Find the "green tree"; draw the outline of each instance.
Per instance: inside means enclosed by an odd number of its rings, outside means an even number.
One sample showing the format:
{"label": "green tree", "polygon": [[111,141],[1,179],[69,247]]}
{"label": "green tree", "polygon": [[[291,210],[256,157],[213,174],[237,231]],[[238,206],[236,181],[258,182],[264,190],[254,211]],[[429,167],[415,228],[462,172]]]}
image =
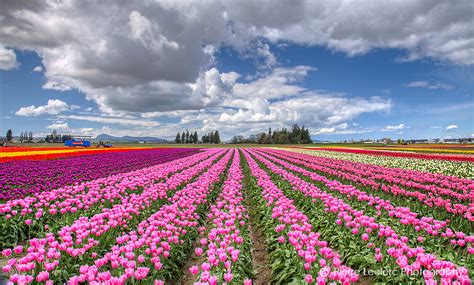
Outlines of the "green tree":
{"label": "green tree", "polygon": [[309,131],[309,129],[305,129],[304,126],[303,126],[301,130],[301,143],[306,144],[312,143],[311,137]]}
{"label": "green tree", "polygon": [[193,135],[193,143],[196,144],[198,143],[198,135],[196,130]]}
{"label": "green tree", "polygon": [[186,134],[185,141],[186,144],[190,143],[190,135],[188,130],[186,130]]}
{"label": "green tree", "polygon": [[178,132],[175,139],[175,143],[179,144],[180,142],[181,144],[181,137],[179,132]]}
{"label": "green tree", "polygon": [[292,127],[291,133],[289,135],[289,143],[296,144],[300,144],[301,142],[301,130],[298,124],[294,124]]}
{"label": "green tree", "polygon": [[6,134],[6,138],[8,142],[11,142],[13,139],[13,134],[11,129],[9,129]]}
{"label": "green tree", "polygon": [[216,130],[214,133],[214,143],[218,144],[222,141],[220,141],[220,136],[219,131]]}

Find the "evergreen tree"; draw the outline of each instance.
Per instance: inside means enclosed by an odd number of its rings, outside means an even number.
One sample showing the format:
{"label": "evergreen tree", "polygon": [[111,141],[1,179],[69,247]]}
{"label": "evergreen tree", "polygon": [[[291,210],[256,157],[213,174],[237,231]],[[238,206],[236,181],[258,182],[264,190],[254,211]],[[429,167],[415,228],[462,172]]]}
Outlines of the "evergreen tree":
{"label": "evergreen tree", "polygon": [[290,134],[289,135],[289,142],[293,144],[297,144],[301,143],[301,130],[297,123],[292,126],[292,130]]}
{"label": "evergreen tree", "polygon": [[28,141],[31,142],[33,141],[33,132],[31,131],[29,132]]}
{"label": "evergreen tree", "polygon": [[198,136],[197,131],[195,131],[193,137],[193,143],[196,144],[198,143]]}
{"label": "evergreen tree", "polygon": [[305,129],[303,125],[301,132],[301,143],[306,144],[312,143],[311,137],[309,131],[309,129]]}
{"label": "evergreen tree", "polygon": [[277,130],[273,132],[272,137],[270,141],[272,142],[270,143],[278,144],[280,143],[282,135],[282,132]]}
{"label": "evergreen tree", "polygon": [[181,137],[179,132],[178,132],[175,139],[175,143],[179,144],[180,142],[181,144]]}
{"label": "evergreen tree", "polygon": [[11,129],[9,129],[6,134],[6,138],[8,142],[11,142],[13,139],[13,134]]}
{"label": "evergreen tree", "polygon": [[19,137],[19,141],[22,142],[24,138],[24,135],[22,131]]}
{"label": "evergreen tree", "polygon": [[51,142],[54,142],[52,143],[56,142],[57,138],[58,135],[56,130],[53,130],[51,134],[51,139],[50,137]]}
{"label": "evergreen tree", "polygon": [[212,132],[208,134],[209,138],[209,143],[214,144],[214,132]]}
{"label": "evergreen tree", "polygon": [[186,134],[185,141],[186,144],[190,143],[190,135],[188,130],[186,130]]}
{"label": "evergreen tree", "polygon": [[181,137],[181,143],[184,144],[185,142],[185,133],[183,130]]}
{"label": "evergreen tree", "polygon": [[217,129],[214,133],[213,139],[214,137],[214,143],[219,144],[220,144],[220,137],[219,132]]}

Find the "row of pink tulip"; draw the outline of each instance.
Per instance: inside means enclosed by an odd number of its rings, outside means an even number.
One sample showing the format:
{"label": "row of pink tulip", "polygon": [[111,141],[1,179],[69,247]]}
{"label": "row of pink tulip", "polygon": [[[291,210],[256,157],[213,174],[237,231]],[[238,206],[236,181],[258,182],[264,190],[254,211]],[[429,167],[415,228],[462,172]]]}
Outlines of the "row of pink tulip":
{"label": "row of pink tulip", "polygon": [[8,201],[4,204],[0,205],[0,216],[9,219],[19,215],[22,220],[32,219],[39,220],[46,213],[50,215],[63,215],[67,213],[75,213],[79,211],[86,211],[95,204],[101,204],[108,202],[115,204],[117,200],[122,199],[128,195],[127,190],[135,191],[140,187],[145,187],[167,177],[169,174],[191,166],[197,162],[216,154],[219,150],[210,150],[192,156],[165,163],[131,172],[118,174],[72,186],[68,186],[61,188],[37,193],[32,196]]}
{"label": "row of pink tulip", "polygon": [[[167,200],[167,196],[180,186],[190,181],[204,170],[212,165],[221,153],[217,152],[215,155],[171,176],[166,181],[148,186],[139,195],[133,194],[125,197],[117,204],[110,208],[104,209],[101,213],[97,214],[90,218],[82,217],[75,222],[70,226],[63,227],[59,232],[59,236],[62,241],[61,246],[66,246],[65,250],[70,256],[84,255],[86,251],[100,242],[93,237],[101,237],[107,233],[107,238],[115,237],[107,232],[118,227],[127,228],[127,223],[138,216],[145,210],[149,210],[152,204],[157,201],[163,201]],[[176,167],[176,169],[181,168],[178,163],[174,166],[170,166],[170,168]],[[83,244],[86,240],[87,244]]]}
{"label": "row of pink tulip", "polygon": [[[217,152],[209,158],[200,162],[201,156],[189,159],[197,164],[182,171],[183,166],[189,166],[186,162],[178,162],[174,165],[168,165],[167,169],[159,170],[166,173],[165,177],[173,172],[181,171],[173,175],[165,182],[151,185],[147,187],[139,195],[133,194],[122,198],[120,202],[111,208],[107,208],[90,218],[84,216],[75,221],[72,225],[63,227],[58,233],[59,240],[52,233],[48,234],[46,239],[30,239],[27,255],[21,258],[13,258],[9,260],[8,265],[3,268],[3,272],[11,274],[14,280],[23,276],[32,276],[38,279],[39,274],[53,270],[60,264],[67,264],[71,257],[85,259],[92,257],[96,259],[98,250],[105,247],[115,239],[117,232],[128,227],[130,222],[137,218],[143,211],[152,209],[153,204],[157,202],[165,203],[170,192],[174,190],[181,185],[188,182],[206,168],[210,167],[222,152]],[[13,251],[7,249],[3,252],[5,257],[9,256]],[[24,252],[17,247],[13,252],[21,255]],[[27,267],[21,265],[31,264]]]}
{"label": "row of pink tulip", "polygon": [[[242,183],[243,175],[240,165],[240,157],[239,152],[235,152],[232,164],[228,172],[228,179],[223,183],[222,191],[215,203],[211,205],[210,212],[207,217],[208,221],[212,224],[205,230],[206,236],[199,240],[199,246],[194,249],[195,256],[201,257],[204,253],[206,257],[204,261],[190,267],[189,270],[194,276],[199,274],[198,281],[194,284],[208,284],[212,285],[221,284],[225,282],[237,282],[247,284],[252,284],[252,282],[248,277],[243,269],[248,268],[249,264],[245,264],[243,260],[249,260],[249,250],[250,246],[245,240],[247,229],[248,214],[243,203]],[[247,258],[242,258],[242,255],[247,255]]]}
{"label": "row of pink tulip", "polygon": [[[325,167],[329,169],[336,169],[350,175],[364,179],[369,179],[374,185],[381,181],[405,188],[418,190],[429,195],[447,197],[445,198],[455,199],[460,202],[465,201],[470,201],[474,196],[474,182],[470,179],[447,176],[411,170],[405,170],[389,168],[370,164],[366,164],[343,160],[319,157],[305,154],[302,154],[303,157],[311,157],[311,162],[316,164],[321,167]],[[454,178],[456,182],[451,181]]]}
{"label": "row of pink tulip", "polygon": [[114,175],[109,177],[83,183],[78,185],[65,187],[35,194],[31,197],[12,200],[0,205],[0,223],[6,225],[9,235],[0,236],[0,246],[5,247],[11,247],[19,242],[23,242],[25,238],[37,237],[48,232],[58,232],[64,225],[69,225],[82,216],[91,216],[100,212],[105,208],[111,207],[132,193],[139,194],[143,188],[161,181],[175,171],[189,167],[198,161],[216,155],[216,149],[196,154],[188,158],[178,159],[172,162],[165,163],[135,171]]}
{"label": "row of pink tulip", "polygon": [[[329,166],[321,164],[321,159],[315,156],[283,151],[276,151],[271,153],[277,153],[283,156],[298,160],[300,164],[312,169],[318,171],[344,179],[356,182],[361,185],[371,187],[375,192],[380,190],[398,196],[411,197],[420,202],[430,207],[434,207],[444,209],[449,213],[457,215],[470,221],[474,221],[474,202],[471,202],[467,205],[459,203],[453,202],[452,198],[443,198],[442,194],[436,192],[435,188],[430,188],[429,194],[422,191],[412,190],[408,190],[389,183],[391,171],[387,171],[387,176],[381,175],[376,177],[372,175],[370,169],[360,174],[360,169],[357,169],[351,164],[341,167],[335,164]],[[462,200],[474,201],[474,193],[472,190],[469,194],[455,194],[463,196]],[[424,174],[420,172],[420,177]],[[381,182],[375,181],[380,179]],[[474,186],[474,181],[472,185]]]}
{"label": "row of pink tulip", "polygon": [[[339,225],[344,225],[351,231],[354,236],[360,236],[361,240],[368,242],[370,238],[385,242],[383,248],[388,256],[392,258],[390,261],[395,263],[402,271],[408,274],[411,272],[420,271],[426,272],[423,277],[425,282],[429,284],[434,284],[435,279],[439,277],[442,283],[449,282],[458,282],[461,284],[470,284],[470,280],[468,274],[468,270],[464,267],[459,267],[452,262],[441,260],[434,255],[427,253],[423,247],[419,247],[413,248],[408,245],[408,237],[400,235],[389,226],[378,222],[372,217],[365,215],[363,211],[356,210],[342,200],[332,196],[332,195],[321,190],[312,184],[308,183],[295,175],[272,163],[264,158],[254,151],[250,152],[264,164],[270,171],[278,175],[290,183],[295,191],[299,191],[305,196],[309,197],[324,204],[325,212],[333,213],[339,217],[336,223]],[[367,245],[375,249],[375,259],[380,262],[383,258],[382,249]],[[431,270],[435,269],[440,274],[437,276],[430,275]],[[341,229],[334,227],[335,232]]]}
{"label": "row of pink tulip", "polygon": [[287,198],[281,190],[274,184],[268,174],[262,170],[249,154],[245,149],[244,153],[250,168],[251,174],[257,179],[257,183],[261,188],[261,194],[272,211],[272,219],[278,220],[279,224],[274,230],[282,235],[277,239],[281,243],[289,243],[304,262],[304,267],[307,272],[305,278],[306,282],[312,283],[315,277],[318,284],[325,284],[329,277],[330,282],[337,281],[343,283],[356,282],[359,277],[353,270],[342,264],[340,255],[329,247],[327,242],[319,239],[321,235],[317,232],[313,231],[312,226],[308,221],[308,217],[296,209],[291,199]]}
{"label": "row of pink tulip", "polygon": [[[130,280],[148,280],[166,275],[166,269],[175,268],[176,264],[172,266],[166,263],[173,263],[173,254],[181,254],[182,246],[188,236],[187,233],[195,229],[198,225],[200,218],[198,211],[199,207],[207,205],[207,198],[213,187],[220,179],[221,174],[225,171],[234,151],[227,151],[223,158],[209,168],[209,170],[193,182],[177,192],[169,200],[171,204],[162,206],[159,210],[138,225],[137,229],[116,238],[116,244],[102,257],[95,259],[94,265],[81,265],[79,274],[69,279],[69,284],[76,284],[84,282],[114,284],[123,284]],[[156,282],[162,283],[163,279]],[[149,276],[150,272],[154,276]]]}
{"label": "row of pink tulip", "polygon": [[[402,225],[409,225],[418,232],[423,231],[436,239],[440,238],[449,241],[452,245],[467,248],[468,254],[474,254],[474,236],[470,236],[461,231],[455,231],[449,227],[447,221],[440,221],[430,217],[424,217],[418,218],[419,214],[410,210],[408,207],[396,207],[389,201],[359,190],[351,185],[345,185],[336,180],[331,180],[325,177],[297,166],[284,160],[268,155],[266,150],[257,152],[270,161],[277,163],[290,170],[310,178],[315,181],[321,182],[330,190],[357,201],[363,201],[365,205],[373,206],[377,211],[377,215],[380,216],[384,213],[391,217],[397,218]],[[417,240],[423,240],[423,236],[419,236]],[[297,160],[287,159],[290,161],[297,163]]]}
{"label": "row of pink tulip", "polygon": [[429,190],[429,186],[435,186],[442,190],[453,190],[463,194],[472,194],[474,190],[474,182],[470,179],[453,176],[448,176],[436,173],[424,172],[413,170],[397,168],[390,168],[372,164],[355,162],[346,160],[318,157],[320,162],[326,165],[336,165],[339,167],[350,166],[349,172],[357,169],[361,173],[370,174],[371,176],[380,177],[384,179],[390,179],[390,182],[411,188],[417,188]]}

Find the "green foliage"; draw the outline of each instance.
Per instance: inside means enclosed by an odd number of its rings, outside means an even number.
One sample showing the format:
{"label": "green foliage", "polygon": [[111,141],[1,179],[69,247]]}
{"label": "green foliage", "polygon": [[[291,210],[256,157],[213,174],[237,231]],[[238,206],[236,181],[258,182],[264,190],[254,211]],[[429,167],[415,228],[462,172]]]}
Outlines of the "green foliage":
{"label": "green foliage", "polygon": [[304,128],[304,126],[300,128],[298,124],[293,124],[291,131],[285,128],[281,130],[277,130],[272,132],[271,128],[269,128],[268,133],[262,133],[259,135],[258,142],[260,144],[308,144],[312,142],[310,135],[309,130]]}
{"label": "green foliage", "polygon": [[[277,240],[281,233],[276,233],[275,228],[279,221],[272,218],[272,210],[267,205],[261,194],[262,189],[257,185],[256,180],[250,173],[247,163],[245,163],[244,168],[245,179],[244,180],[244,189],[246,189],[247,197],[250,204],[249,213],[256,226],[264,233],[266,246],[270,257],[272,271],[271,284],[304,284],[305,271],[303,266],[303,262],[294,249],[288,243],[282,244]],[[241,161],[246,161],[243,157]]]}
{"label": "green foliage", "polygon": [[6,139],[9,143],[10,142],[13,140],[13,133],[11,129],[9,129],[6,134]]}

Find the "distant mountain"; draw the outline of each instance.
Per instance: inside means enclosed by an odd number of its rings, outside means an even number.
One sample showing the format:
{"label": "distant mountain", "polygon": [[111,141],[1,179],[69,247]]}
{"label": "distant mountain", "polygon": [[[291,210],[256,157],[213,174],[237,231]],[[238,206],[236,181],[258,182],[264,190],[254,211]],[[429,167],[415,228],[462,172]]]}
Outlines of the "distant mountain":
{"label": "distant mountain", "polygon": [[313,143],[331,143],[331,141],[325,141],[312,139]]}
{"label": "distant mountain", "polygon": [[112,136],[105,134],[101,134],[96,137],[95,140],[109,141],[128,142],[144,141],[147,142],[158,142],[162,143],[167,141],[168,140],[156,137],[136,137],[128,136],[118,137]]}

